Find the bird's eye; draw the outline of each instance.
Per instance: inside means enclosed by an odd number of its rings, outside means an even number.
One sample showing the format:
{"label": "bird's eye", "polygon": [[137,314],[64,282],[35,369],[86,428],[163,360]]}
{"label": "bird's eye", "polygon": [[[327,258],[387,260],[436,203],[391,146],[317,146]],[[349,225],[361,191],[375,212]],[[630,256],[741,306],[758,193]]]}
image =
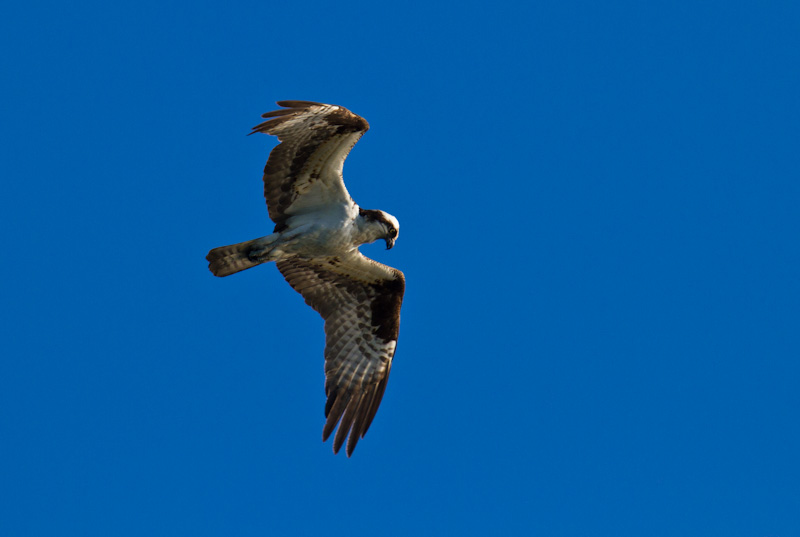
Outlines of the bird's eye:
{"label": "bird's eye", "polygon": [[389,231],[389,237],[391,238],[395,238],[397,235],[397,230],[393,228]]}

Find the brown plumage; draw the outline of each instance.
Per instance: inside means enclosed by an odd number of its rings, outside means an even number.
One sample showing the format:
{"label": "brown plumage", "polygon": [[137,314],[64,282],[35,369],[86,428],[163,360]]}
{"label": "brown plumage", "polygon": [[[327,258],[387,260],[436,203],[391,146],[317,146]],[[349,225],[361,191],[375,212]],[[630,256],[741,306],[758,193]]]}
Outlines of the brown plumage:
{"label": "brown plumage", "polygon": [[385,392],[399,333],[400,312],[405,288],[403,272],[367,258],[358,252],[358,245],[381,239],[391,248],[399,234],[399,222],[385,211],[361,209],[349,196],[342,177],[343,163],[353,146],[370,127],[365,120],[342,107],[306,101],[278,101],[282,109],[264,114],[265,121],[253,128],[252,133],[261,132],[277,136],[280,142],[271,152],[264,170],[264,191],[270,217],[275,224],[273,235],[211,250],[207,257],[210,270],[217,276],[227,276],[265,262],[274,261],[285,279],[323,319],[326,336],[325,359],[326,421],[323,430],[323,442],[335,432],[332,449],[337,453],[345,443],[348,457],[371,425]]}
{"label": "brown plumage", "polygon": [[278,268],[288,282],[325,321],[326,345],[325,352],[326,394],[328,398],[325,413],[327,419],[323,432],[323,441],[328,438],[340,420],[338,431],[334,439],[334,451],[338,452],[349,432],[346,453],[351,455],[358,441],[367,431],[376,413],[386,387],[396,346],[405,280],[401,272],[381,264],[356,253],[343,261],[332,265],[324,257],[311,260],[297,257],[277,262]]}
{"label": "brown plumage", "polygon": [[[291,205],[318,180],[332,180],[336,177],[324,177],[323,172],[327,167],[338,165],[338,177],[341,177],[341,167],[350,150],[369,128],[367,121],[344,108],[307,101],[278,101],[277,105],[288,108],[263,114],[261,118],[272,118],[252,128],[251,135],[257,132],[276,135],[281,142],[273,149],[265,166],[263,175],[264,191],[271,219],[275,222],[277,230],[283,227],[286,219],[292,215]],[[304,119],[292,128],[283,128],[287,122],[294,119]],[[318,158],[310,159],[315,153]]]}

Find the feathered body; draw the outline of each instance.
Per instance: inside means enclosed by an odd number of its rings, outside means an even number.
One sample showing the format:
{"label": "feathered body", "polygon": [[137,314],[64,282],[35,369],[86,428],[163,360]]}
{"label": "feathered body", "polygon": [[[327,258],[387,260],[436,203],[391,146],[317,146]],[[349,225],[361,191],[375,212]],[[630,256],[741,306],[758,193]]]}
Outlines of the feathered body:
{"label": "feathered body", "polygon": [[348,457],[372,422],[384,392],[396,346],[405,280],[402,272],[364,257],[357,247],[383,238],[390,249],[398,236],[399,224],[394,217],[382,211],[360,209],[346,190],[342,176],[343,163],[353,146],[370,127],[364,119],[341,107],[305,101],[279,101],[278,105],[286,108],[262,115],[268,120],[254,127],[252,131],[276,135],[281,143],[272,150],[264,171],[264,190],[270,217],[275,224],[273,233],[264,237],[211,250],[207,256],[210,270],[217,276],[225,276],[274,260],[286,279],[325,320],[326,420],[322,435],[325,441],[339,424],[334,440],[334,452],[338,452],[346,439]]}

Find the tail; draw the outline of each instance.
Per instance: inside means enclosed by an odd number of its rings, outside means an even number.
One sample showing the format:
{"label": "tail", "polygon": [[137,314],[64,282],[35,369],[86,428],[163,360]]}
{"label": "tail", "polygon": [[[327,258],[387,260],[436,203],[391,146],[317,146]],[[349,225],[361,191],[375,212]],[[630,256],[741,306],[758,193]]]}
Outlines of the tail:
{"label": "tail", "polygon": [[251,250],[257,241],[263,241],[263,239],[252,240],[232,245],[220,247],[213,249],[209,252],[206,258],[209,262],[209,269],[215,276],[222,277],[230,275],[258,265],[266,260],[251,259],[250,254]]}

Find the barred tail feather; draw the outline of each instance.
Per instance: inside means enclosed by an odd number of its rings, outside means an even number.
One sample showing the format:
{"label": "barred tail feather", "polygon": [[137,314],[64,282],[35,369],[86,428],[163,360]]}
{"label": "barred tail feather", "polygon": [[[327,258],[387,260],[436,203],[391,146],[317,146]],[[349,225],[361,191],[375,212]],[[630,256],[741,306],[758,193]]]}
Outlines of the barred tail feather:
{"label": "barred tail feather", "polygon": [[256,242],[263,240],[261,239],[256,239],[232,245],[220,247],[213,249],[209,252],[206,258],[209,262],[209,269],[215,276],[222,277],[230,275],[258,265],[264,262],[263,260],[254,260],[249,257],[250,252]]}

